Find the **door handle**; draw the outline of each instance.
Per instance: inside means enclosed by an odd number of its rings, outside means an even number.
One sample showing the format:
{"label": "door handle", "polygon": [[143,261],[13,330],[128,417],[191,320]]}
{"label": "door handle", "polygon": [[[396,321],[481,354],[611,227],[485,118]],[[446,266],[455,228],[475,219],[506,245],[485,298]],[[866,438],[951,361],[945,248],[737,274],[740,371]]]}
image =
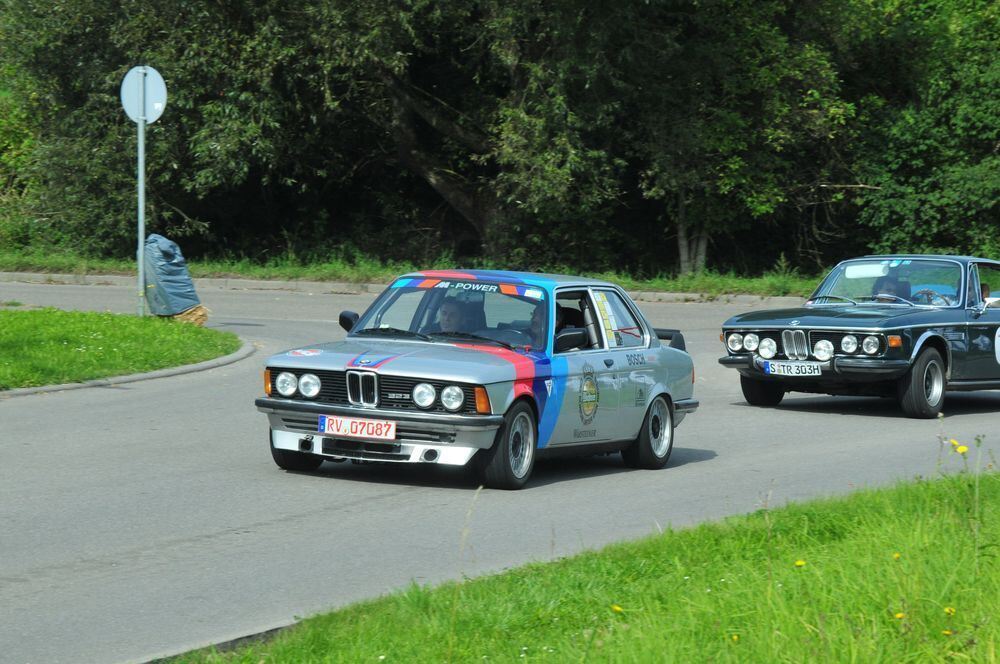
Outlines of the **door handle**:
{"label": "door handle", "polygon": [[609,358],[608,359],[604,359],[604,363],[606,367],[610,367],[614,364],[614,360]]}

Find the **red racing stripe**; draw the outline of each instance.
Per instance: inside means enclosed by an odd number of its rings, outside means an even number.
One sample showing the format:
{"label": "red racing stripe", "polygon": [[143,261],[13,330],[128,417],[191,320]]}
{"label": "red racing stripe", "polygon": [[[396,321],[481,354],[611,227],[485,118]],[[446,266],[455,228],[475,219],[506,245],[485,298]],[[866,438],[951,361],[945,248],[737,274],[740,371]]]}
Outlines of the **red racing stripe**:
{"label": "red racing stripe", "polygon": [[507,349],[493,346],[470,344],[455,344],[459,347],[488,353],[508,361],[514,365],[515,373],[514,395],[515,399],[525,395],[534,397],[533,384],[535,376],[535,365],[533,360],[529,357]]}
{"label": "red racing stripe", "polygon": [[471,274],[461,272],[444,270],[429,270],[418,273],[422,276],[429,277],[437,277],[453,279],[478,280],[476,276]]}

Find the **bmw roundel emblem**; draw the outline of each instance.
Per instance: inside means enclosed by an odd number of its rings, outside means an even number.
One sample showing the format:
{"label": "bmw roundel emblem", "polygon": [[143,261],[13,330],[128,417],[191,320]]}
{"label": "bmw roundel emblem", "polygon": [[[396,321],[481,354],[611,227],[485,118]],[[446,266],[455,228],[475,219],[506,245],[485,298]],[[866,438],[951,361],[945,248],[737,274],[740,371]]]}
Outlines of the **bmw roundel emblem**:
{"label": "bmw roundel emblem", "polygon": [[796,320],[789,321],[791,326],[796,326],[800,324],[800,321],[796,319]]}
{"label": "bmw roundel emblem", "polygon": [[370,359],[361,359],[360,361],[359,359],[359,364],[364,365],[372,364]]}

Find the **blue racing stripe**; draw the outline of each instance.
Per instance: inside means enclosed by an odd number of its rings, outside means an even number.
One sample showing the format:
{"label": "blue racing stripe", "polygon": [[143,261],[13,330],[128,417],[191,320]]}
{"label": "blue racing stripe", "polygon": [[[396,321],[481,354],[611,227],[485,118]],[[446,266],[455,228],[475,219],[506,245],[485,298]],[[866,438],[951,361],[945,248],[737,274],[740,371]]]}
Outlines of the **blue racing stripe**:
{"label": "blue racing stripe", "polygon": [[[536,373],[536,382],[540,385],[534,390],[539,403],[540,416],[538,448],[543,448],[548,445],[557,424],[566,388],[566,380],[568,372],[568,363],[565,357],[557,356],[550,360],[547,359],[543,361],[546,366],[544,371],[547,375],[539,381]],[[546,380],[551,382],[551,388],[545,385]],[[542,362],[537,364],[541,374]],[[546,395],[543,401],[540,395]]]}

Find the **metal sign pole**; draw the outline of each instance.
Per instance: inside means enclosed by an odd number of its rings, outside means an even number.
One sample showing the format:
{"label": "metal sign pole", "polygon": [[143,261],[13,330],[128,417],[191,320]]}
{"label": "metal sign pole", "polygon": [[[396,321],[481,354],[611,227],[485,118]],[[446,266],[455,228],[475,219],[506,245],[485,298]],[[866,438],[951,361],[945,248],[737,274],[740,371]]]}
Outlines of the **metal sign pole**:
{"label": "metal sign pole", "polygon": [[144,249],[145,227],[144,211],[145,201],[144,169],[145,165],[146,85],[146,68],[142,66],[142,75],[139,80],[141,87],[141,110],[138,124],[138,209],[137,278],[138,297],[137,315],[141,317],[145,314]]}
{"label": "metal sign pole", "polygon": [[137,308],[138,315],[143,317],[146,313],[144,259],[145,231],[145,137],[146,125],[156,122],[163,113],[167,100],[167,91],[162,76],[155,68],[143,65],[134,67],[126,74],[122,82],[120,93],[123,108],[128,118],[137,123],[138,137],[137,192],[137,285],[139,302]]}

